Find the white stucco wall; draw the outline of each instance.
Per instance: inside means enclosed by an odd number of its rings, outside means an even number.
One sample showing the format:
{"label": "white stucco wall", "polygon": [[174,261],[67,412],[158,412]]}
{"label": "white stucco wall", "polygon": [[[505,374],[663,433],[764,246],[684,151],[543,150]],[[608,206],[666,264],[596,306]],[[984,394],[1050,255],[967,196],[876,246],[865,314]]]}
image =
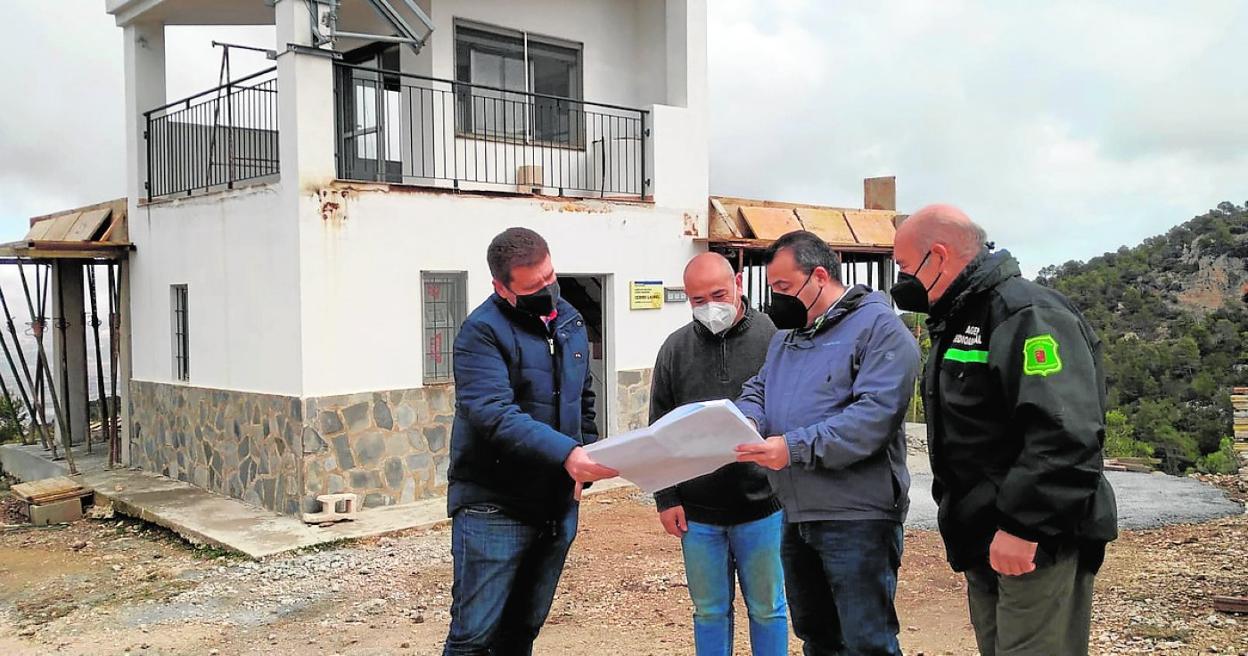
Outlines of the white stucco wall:
{"label": "white stucco wall", "polygon": [[190,358],[190,385],[292,395],[300,392],[299,290],[295,221],[283,209],[279,185],[264,186],[137,208],[129,216],[129,231],[136,249],[131,255],[132,378],[160,382],[173,382],[170,285],[187,284]]}
{"label": "white stucco wall", "polygon": [[303,278],[304,395],[315,396],[422,386],[423,352],[420,277],[421,271],[467,271],[469,310],[477,306],[493,291],[484,253],[491,238],[509,226],[526,226],[547,238],[559,274],[611,274],[613,305],[605,314],[610,369],[614,371],[650,367],[665,336],[690,319],[687,305],[666,305],[662,310],[634,311],[628,309],[630,280],[661,280],[670,286],[680,286],[685,262],[702,249],[683,233],[684,213],[637,204],[566,202],[548,199],[472,196],[438,192],[373,190],[347,193],[344,217],[327,219],[319,212],[306,212],[300,217]]}

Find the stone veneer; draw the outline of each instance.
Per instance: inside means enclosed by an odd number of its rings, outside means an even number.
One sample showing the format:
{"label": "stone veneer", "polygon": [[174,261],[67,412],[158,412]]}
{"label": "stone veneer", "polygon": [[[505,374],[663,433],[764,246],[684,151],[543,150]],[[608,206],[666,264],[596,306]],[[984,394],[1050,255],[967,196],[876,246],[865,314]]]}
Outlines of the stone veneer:
{"label": "stone veneer", "polygon": [[[359,495],[365,508],[408,503],[446,493],[450,435],[454,414],[454,389],[451,385],[300,399],[293,397],[192,387],[187,385],[131,381],[132,465],[288,515],[318,510],[317,495],[350,491]],[[651,369],[618,371],[615,435],[647,425]]]}
{"label": "stone veneer", "polygon": [[297,513],[303,493],[301,436],[303,431],[302,404],[298,398],[140,381],[130,382],[131,465],[278,512]]}
{"label": "stone veneer", "polygon": [[649,425],[649,402],[652,376],[653,370],[648,368],[637,370],[620,370],[617,374],[617,392],[616,405],[613,409],[616,417],[616,434],[622,433]]}
{"label": "stone veneer", "polygon": [[305,399],[305,415],[308,419],[303,433],[304,509],[310,511],[317,509],[315,496],[326,493],[353,492],[359,495],[365,508],[403,503],[446,493],[449,440],[454,413],[454,391],[451,385],[439,385],[422,388]]}

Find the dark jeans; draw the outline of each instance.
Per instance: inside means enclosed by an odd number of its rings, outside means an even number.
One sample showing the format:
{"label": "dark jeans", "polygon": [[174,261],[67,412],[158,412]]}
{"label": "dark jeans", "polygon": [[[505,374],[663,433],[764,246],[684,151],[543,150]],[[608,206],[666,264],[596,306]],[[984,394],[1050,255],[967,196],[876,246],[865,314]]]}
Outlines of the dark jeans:
{"label": "dark jeans", "polygon": [[475,505],[459,510],[452,520],[453,587],[450,627],[443,655],[527,655],[532,653],[532,646],[549,612],[569,548],[575,536],[578,518],[575,505],[561,521],[535,526],[512,519],[495,507],[487,505]]}
{"label": "dark jeans", "polygon": [[795,634],[804,642],[803,653],[807,656],[862,655],[900,655],[901,651],[898,641],[899,625],[894,606],[898,571],[903,549],[903,530],[900,523],[885,520],[817,521],[786,524],[781,547],[788,601]]}
{"label": "dark jeans", "polygon": [[1022,656],[1056,654],[1075,656],[1088,654],[1094,574],[1080,567],[1077,549],[1070,549],[1060,553],[1053,563],[1020,576],[1002,576],[985,564],[967,571],[969,610],[981,656]]}

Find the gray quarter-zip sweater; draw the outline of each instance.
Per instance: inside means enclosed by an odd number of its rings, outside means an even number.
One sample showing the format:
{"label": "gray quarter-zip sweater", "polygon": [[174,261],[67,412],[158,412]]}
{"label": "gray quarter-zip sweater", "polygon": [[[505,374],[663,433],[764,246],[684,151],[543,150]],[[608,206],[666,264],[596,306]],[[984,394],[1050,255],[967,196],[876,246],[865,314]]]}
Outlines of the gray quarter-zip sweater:
{"label": "gray quarter-zip sweater", "polygon": [[[720,399],[735,399],[741,393],[743,384],[758,373],[776,329],[770,318],[751,309],[747,306],[746,313],[739,322],[720,335],[713,334],[699,322],[692,321],[669,336],[659,351],[653,375],[649,419],[654,422],[675,408],[688,403]],[[706,524],[731,525],[760,519],[780,510],[780,504],[773,495],[765,471],[752,463],[732,463],[711,473],[657,492],[654,497],[660,511],[679,505],[684,507],[687,520]]]}

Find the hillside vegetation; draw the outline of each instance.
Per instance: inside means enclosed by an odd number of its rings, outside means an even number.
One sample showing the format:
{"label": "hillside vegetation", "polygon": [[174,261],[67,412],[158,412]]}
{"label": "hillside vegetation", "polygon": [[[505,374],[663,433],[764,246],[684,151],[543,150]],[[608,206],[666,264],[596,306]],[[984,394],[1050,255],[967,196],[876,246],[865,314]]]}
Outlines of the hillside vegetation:
{"label": "hillside vegetation", "polygon": [[[1232,425],[1231,388],[1248,385],[1248,311],[1243,300],[1248,271],[1248,207],[1225,201],[1212,210],[1132,248],[1124,247],[1085,262],[1074,261],[1042,269],[1035,280],[1067,294],[1097,331],[1104,343],[1109,393],[1106,450],[1109,456],[1152,456],[1160,458],[1166,471],[1177,474],[1193,469],[1211,473],[1234,472],[1236,460],[1231,447]],[[922,326],[917,330],[925,355],[930,341]],[[917,318],[906,316],[906,324],[915,329]]]}

